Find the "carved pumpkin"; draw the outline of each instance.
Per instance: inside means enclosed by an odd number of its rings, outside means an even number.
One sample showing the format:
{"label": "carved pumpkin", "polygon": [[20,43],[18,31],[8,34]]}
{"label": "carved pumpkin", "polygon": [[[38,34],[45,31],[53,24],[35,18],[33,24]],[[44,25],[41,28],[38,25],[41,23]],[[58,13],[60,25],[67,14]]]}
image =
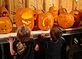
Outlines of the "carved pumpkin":
{"label": "carved pumpkin", "polygon": [[3,33],[7,33],[11,32],[13,27],[12,28],[12,24],[9,18],[10,17],[0,17],[0,34]]}
{"label": "carved pumpkin", "polygon": [[8,10],[4,7],[0,7],[0,17],[8,17],[9,15],[9,14]]}
{"label": "carved pumpkin", "polygon": [[58,18],[58,25],[63,28],[67,28],[72,27],[75,21],[74,22],[74,17],[70,14],[60,14]]}
{"label": "carved pumpkin", "polygon": [[32,9],[28,8],[19,8],[16,12],[16,26],[18,27],[23,25],[29,27],[30,27],[31,31],[33,29],[34,25],[34,14]]}
{"label": "carved pumpkin", "polygon": [[52,13],[53,17],[54,17],[55,21],[57,21],[58,15],[58,8],[54,6],[52,6],[49,8],[49,12]]}
{"label": "carved pumpkin", "polygon": [[41,30],[47,30],[51,29],[52,25],[53,27],[54,22],[54,18],[51,13],[43,13],[39,15],[38,20],[38,25]]}
{"label": "carved pumpkin", "polygon": [[69,13],[72,14],[74,17],[75,22],[73,26],[74,27],[75,27],[79,26],[80,20],[79,11],[78,10],[74,10]]}

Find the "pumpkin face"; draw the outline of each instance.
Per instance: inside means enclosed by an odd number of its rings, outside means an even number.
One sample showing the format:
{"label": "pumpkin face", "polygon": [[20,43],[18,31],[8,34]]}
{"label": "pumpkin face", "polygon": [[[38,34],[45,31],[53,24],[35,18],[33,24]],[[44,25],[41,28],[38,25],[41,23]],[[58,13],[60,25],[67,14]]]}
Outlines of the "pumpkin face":
{"label": "pumpkin face", "polygon": [[69,13],[72,14],[74,17],[75,22],[73,26],[74,27],[75,27],[79,26],[80,20],[79,11],[78,10],[74,10]]}
{"label": "pumpkin face", "polygon": [[12,28],[12,24],[9,18],[7,17],[0,17],[0,34],[3,33],[7,33],[11,32],[13,27]]}
{"label": "pumpkin face", "polygon": [[38,21],[38,25],[41,30],[47,30],[51,29],[52,25],[53,27],[54,22],[54,18],[51,13],[43,13],[39,15]]}
{"label": "pumpkin face", "polygon": [[67,28],[72,27],[75,21],[74,22],[74,17],[70,14],[60,14],[58,18],[58,25],[63,28]]}
{"label": "pumpkin face", "polygon": [[49,8],[49,12],[52,13],[52,14],[54,18],[56,22],[57,21],[58,15],[58,8],[54,6],[53,6]]}
{"label": "pumpkin face", "polygon": [[34,15],[33,11],[29,8],[19,8],[16,12],[16,26],[19,27],[23,25],[28,27],[32,30],[34,26]]}
{"label": "pumpkin face", "polygon": [[0,7],[0,17],[8,17],[9,15],[9,14],[8,10],[4,7]]}

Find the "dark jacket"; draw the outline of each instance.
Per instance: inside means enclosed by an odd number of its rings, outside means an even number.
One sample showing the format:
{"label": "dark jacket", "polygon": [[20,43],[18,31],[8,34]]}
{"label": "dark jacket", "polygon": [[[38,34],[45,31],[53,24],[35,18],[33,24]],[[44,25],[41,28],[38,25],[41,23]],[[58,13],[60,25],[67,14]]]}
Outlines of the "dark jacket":
{"label": "dark jacket", "polygon": [[26,44],[26,48],[22,55],[19,55],[17,52],[16,43],[17,45],[18,41],[14,42],[14,49],[17,54],[16,57],[16,59],[34,59],[34,41],[32,40],[28,45],[28,42],[24,43]]}
{"label": "dark jacket", "polygon": [[63,38],[59,38],[57,41],[53,41],[51,40],[47,42],[47,47],[48,45],[46,52],[46,59],[61,59],[61,49],[64,41]]}

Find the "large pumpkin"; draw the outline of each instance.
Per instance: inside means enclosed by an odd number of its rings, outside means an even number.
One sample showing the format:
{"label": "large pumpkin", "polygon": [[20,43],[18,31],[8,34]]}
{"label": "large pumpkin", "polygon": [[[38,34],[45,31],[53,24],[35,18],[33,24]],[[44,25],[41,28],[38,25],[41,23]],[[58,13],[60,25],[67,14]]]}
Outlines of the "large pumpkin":
{"label": "large pumpkin", "polygon": [[69,13],[72,14],[74,17],[75,22],[74,23],[73,27],[78,27],[80,22],[80,18],[79,11],[78,10],[74,10]]}
{"label": "large pumpkin", "polygon": [[9,14],[8,10],[4,7],[0,7],[0,17],[8,17],[9,15]]}
{"label": "large pumpkin", "polygon": [[39,14],[38,21],[38,25],[41,30],[47,30],[51,29],[52,25],[53,27],[54,22],[54,18],[51,13],[41,13],[43,14]]}
{"label": "large pumpkin", "polygon": [[70,14],[60,14],[58,18],[58,25],[63,28],[67,28],[72,27],[75,21],[74,22],[74,17]]}
{"label": "large pumpkin", "polygon": [[34,26],[34,14],[32,9],[28,8],[19,8],[16,12],[16,26],[19,27],[23,25],[28,27],[32,30]]}
{"label": "large pumpkin", "polygon": [[55,21],[57,21],[58,15],[58,8],[54,6],[52,6],[49,8],[49,12],[52,13],[53,17],[54,17]]}
{"label": "large pumpkin", "polygon": [[0,17],[0,34],[3,33],[7,33],[11,32],[13,27],[12,28],[12,24],[9,18],[10,17]]}

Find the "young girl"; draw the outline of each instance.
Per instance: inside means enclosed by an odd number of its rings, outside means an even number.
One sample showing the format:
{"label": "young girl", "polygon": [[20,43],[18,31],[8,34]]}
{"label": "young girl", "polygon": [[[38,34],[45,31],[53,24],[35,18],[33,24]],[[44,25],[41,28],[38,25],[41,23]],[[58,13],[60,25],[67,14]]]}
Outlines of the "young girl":
{"label": "young girl", "polygon": [[56,25],[54,25],[50,31],[50,35],[51,37],[49,41],[48,42],[48,43],[47,47],[48,45],[46,55],[46,59],[61,59],[61,50],[64,40],[63,41],[64,38],[62,36],[62,32],[60,28]]}
{"label": "young girl", "polygon": [[24,26],[20,26],[22,27],[18,28],[17,33],[17,40],[10,37],[8,41],[10,45],[10,51],[11,55],[15,55],[16,57],[16,59],[34,59],[34,41],[31,39],[30,38],[31,33],[29,32],[31,32],[30,29]]}

